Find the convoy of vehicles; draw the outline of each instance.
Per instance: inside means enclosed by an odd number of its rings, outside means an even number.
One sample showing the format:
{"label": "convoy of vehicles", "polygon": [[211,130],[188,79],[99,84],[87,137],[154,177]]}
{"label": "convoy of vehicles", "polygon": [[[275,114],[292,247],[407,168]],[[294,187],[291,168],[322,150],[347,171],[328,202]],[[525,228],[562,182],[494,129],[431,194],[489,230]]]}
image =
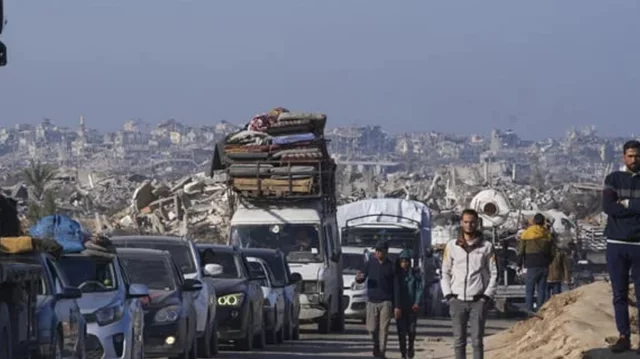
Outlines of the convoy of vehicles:
{"label": "convoy of vehicles", "polygon": [[264,298],[260,282],[265,280],[265,276],[256,276],[252,274],[246,258],[242,252],[236,247],[210,244],[197,245],[203,265],[210,267],[206,270],[216,279],[214,283],[216,292],[218,296],[217,302],[218,308],[218,335],[220,340],[233,342],[239,350],[248,351],[254,348],[264,348],[266,344],[266,324],[263,311],[264,303]]}
{"label": "convoy of vehicles", "polygon": [[194,359],[198,357],[197,352],[197,329],[196,325],[198,314],[195,304],[193,293],[201,290],[203,285],[198,279],[185,279],[181,270],[169,252],[152,249],[128,248],[119,248],[117,252],[130,278],[147,286],[149,293],[149,301],[145,307],[144,324],[144,353],[146,357],[165,357]]}
{"label": "convoy of vehicles", "polygon": [[170,253],[184,275],[184,279],[193,279],[203,282],[201,289],[195,293],[195,302],[196,310],[199,314],[197,320],[197,327],[199,351],[200,355],[207,357],[211,357],[217,354],[218,350],[218,344],[216,322],[217,298],[215,290],[211,286],[209,282],[202,280],[205,276],[203,272],[198,251],[193,241],[183,237],[159,236],[118,236],[110,238],[113,244],[118,247],[141,248],[147,248],[167,251]]}

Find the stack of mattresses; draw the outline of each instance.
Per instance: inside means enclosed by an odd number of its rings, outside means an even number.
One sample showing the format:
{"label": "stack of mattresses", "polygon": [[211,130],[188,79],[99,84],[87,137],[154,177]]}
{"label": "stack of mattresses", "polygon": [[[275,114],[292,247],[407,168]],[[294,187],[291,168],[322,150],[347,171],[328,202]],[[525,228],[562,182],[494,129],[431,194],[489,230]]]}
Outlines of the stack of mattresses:
{"label": "stack of mattresses", "polygon": [[234,189],[248,196],[312,196],[333,194],[335,165],[327,151],[326,141],[323,135],[327,117],[323,114],[285,112],[280,114],[276,122],[270,124],[262,131],[244,130],[228,135],[216,150],[221,152],[220,160]]}

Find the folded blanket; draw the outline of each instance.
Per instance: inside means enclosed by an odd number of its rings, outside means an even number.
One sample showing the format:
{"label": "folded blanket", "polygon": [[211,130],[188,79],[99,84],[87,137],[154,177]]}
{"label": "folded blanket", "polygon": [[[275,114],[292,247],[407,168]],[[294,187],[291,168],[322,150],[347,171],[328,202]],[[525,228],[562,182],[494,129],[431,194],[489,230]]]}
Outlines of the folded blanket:
{"label": "folded blanket", "polygon": [[294,144],[300,142],[308,142],[313,140],[317,137],[312,133],[306,133],[302,134],[296,134],[280,136],[276,136],[271,139],[274,144],[281,145]]}
{"label": "folded blanket", "polygon": [[19,237],[4,237],[0,238],[0,253],[14,254],[30,252],[33,250],[32,238],[27,236],[23,236]]}

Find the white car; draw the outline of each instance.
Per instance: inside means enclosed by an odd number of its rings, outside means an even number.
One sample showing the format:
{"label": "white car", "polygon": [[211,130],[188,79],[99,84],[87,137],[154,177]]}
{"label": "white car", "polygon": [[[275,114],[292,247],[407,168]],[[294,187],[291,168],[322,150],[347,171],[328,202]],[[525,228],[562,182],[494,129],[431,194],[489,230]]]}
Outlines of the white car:
{"label": "white car", "polygon": [[359,271],[363,272],[367,258],[363,248],[351,247],[343,247],[342,258],[343,272],[344,294],[348,299],[345,311],[345,318],[350,319],[355,319],[365,321],[366,317],[367,289],[367,282],[356,283],[355,279],[356,275]]}

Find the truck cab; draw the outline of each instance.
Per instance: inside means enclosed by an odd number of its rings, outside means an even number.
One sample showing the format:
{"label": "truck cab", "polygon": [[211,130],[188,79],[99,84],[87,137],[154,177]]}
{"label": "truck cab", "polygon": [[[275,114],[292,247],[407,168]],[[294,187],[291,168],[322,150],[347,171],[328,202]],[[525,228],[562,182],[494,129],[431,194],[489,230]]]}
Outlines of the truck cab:
{"label": "truck cab", "polygon": [[344,316],[343,309],[346,304],[343,297],[343,284],[341,258],[341,249],[335,212],[325,212],[320,202],[310,201],[305,204],[291,203],[282,206],[271,204],[265,206],[244,204],[238,207],[232,217],[228,244],[246,248],[256,248],[279,249],[285,253],[291,270],[300,274],[302,278],[302,288],[300,296],[300,322],[318,322],[318,330],[323,333],[344,330]]}

